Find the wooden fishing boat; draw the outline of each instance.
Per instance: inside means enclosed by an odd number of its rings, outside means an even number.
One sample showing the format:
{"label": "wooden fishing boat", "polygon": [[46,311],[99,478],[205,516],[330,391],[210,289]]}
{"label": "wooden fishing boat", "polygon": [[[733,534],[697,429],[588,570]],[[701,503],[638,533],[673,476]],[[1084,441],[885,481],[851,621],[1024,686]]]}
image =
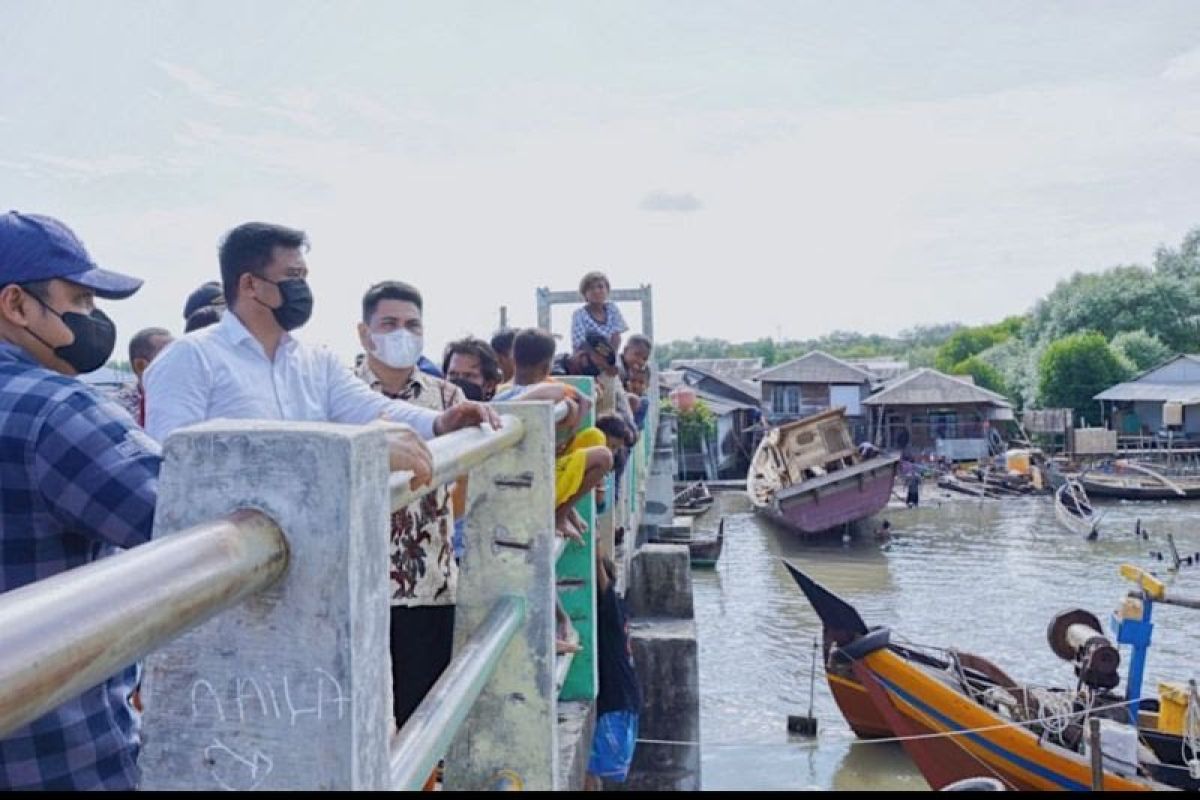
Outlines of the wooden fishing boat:
{"label": "wooden fishing boat", "polygon": [[[1183,764],[1182,737],[1158,730],[1155,702],[1137,698],[1142,674],[1138,673],[1132,702],[1110,693],[1119,659],[1115,646],[1091,627],[1100,623],[1084,611],[1060,614],[1050,628],[1051,645],[1071,651],[1072,658],[1082,659],[1081,685],[1087,685],[1089,706],[1078,704],[1078,693],[1021,685],[985,659],[960,652],[894,645],[888,628],[868,628],[856,609],[785,561],[788,569],[823,622],[827,645],[826,670],[835,699],[857,734],[874,738],[897,735],[932,788],[938,789],[966,778],[994,777],[1013,790],[1090,789],[1094,777],[1090,760],[1080,752],[1083,728],[1079,721],[1088,713],[1109,720],[1109,725],[1131,724],[1125,706],[1133,705],[1140,724],[1138,736],[1148,749],[1139,754],[1135,768],[1118,772],[1108,760],[1100,776],[1104,790],[1200,789],[1200,781],[1191,778]],[[1046,705],[1056,702],[1069,710],[1063,718],[1045,715]]]}
{"label": "wooden fishing boat", "polygon": [[715,500],[708,488],[703,482],[696,482],[675,495],[673,506],[674,514],[681,516],[699,516],[711,508]]}
{"label": "wooden fishing boat", "polygon": [[747,493],[755,510],[799,533],[809,535],[836,530],[867,519],[884,508],[888,503],[899,462],[898,455],[881,455],[863,458],[855,447],[844,419],[845,408],[837,407],[824,412],[771,429],[762,439],[752,460],[747,477]]}
{"label": "wooden fishing boat", "polygon": [[1099,532],[1099,521],[1083,487],[1076,480],[1068,480],[1055,492],[1055,515],[1059,522],[1071,532],[1089,539],[1097,539]]}
{"label": "wooden fishing boat", "polygon": [[1193,476],[1179,477],[1169,477],[1142,464],[1125,460],[1118,460],[1112,464],[1111,469],[1101,472],[1090,471],[1079,475],[1079,482],[1091,496],[1133,500],[1172,500],[1200,498],[1200,477]]}

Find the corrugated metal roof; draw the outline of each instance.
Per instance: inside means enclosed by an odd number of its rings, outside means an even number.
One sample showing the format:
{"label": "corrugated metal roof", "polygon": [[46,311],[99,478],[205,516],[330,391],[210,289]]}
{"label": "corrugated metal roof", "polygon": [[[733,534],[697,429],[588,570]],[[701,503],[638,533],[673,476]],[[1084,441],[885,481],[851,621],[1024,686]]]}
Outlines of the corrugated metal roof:
{"label": "corrugated metal roof", "polygon": [[909,362],[890,359],[881,358],[879,359],[848,359],[846,363],[867,371],[879,381],[887,381],[909,371]]}
{"label": "corrugated metal roof", "polygon": [[954,376],[950,376],[930,368],[920,368],[908,374],[895,379],[878,392],[865,399],[862,404],[872,406],[925,405],[987,403],[1001,407],[1011,408],[1011,403],[1001,395],[973,384]]}
{"label": "corrugated metal roof", "polygon": [[763,369],[763,358],[715,358],[713,359],[673,359],[670,364],[670,369],[680,369],[686,367],[696,367],[722,377],[745,381],[749,381]]}
{"label": "corrugated metal roof", "polygon": [[872,382],[873,378],[871,373],[821,351],[813,351],[800,357],[768,369],[757,374],[754,379],[762,382],[793,383],[862,384]]}
{"label": "corrugated metal roof", "polygon": [[1154,366],[1136,375],[1132,380],[1137,381],[1163,368],[1180,360],[1188,360],[1193,362],[1200,363],[1200,355],[1190,354],[1177,354]]}
{"label": "corrugated metal roof", "polygon": [[697,398],[703,400],[705,403],[714,414],[721,415],[743,410],[756,410],[758,406],[737,402],[696,388],[696,394]]}
{"label": "corrugated metal roof", "polygon": [[1188,404],[1200,404],[1200,383],[1156,383],[1141,381],[1131,381],[1113,386],[1094,396],[1094,400],[1124,401],[1177,402]]}
{"label": "corrugated metal roof", "polygon": [[700,379],[707,378],[722,384],[744,396],[743,400],[747,402],[761,403],[761,386],[755,383],[721,375],[700,367],[692,365],[685,365],[680,368],[681,373],[691,373],[694,377],[690,379],[685,377],[684,381],[691,384]]}

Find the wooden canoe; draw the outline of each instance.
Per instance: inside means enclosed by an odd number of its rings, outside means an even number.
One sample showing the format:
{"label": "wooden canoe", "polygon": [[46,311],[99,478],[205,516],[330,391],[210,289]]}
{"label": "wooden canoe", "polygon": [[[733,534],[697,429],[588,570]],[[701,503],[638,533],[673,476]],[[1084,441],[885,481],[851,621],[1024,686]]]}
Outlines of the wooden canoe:
{"label": "wooden canoe", "polygon": [[[964,661],[952,672],[938,666],[938,659],[921,652],[891,644],[888,628],[868,629],[857,610],[786,561],[785,565],[821,618],[830,646],[829,667],[842,673],[834,685],[855,703],[859,726],[865,726],[876,735],[901,736],[903,745],[934,790],[966,778],[993,777],[1012,790],[1089,790],[1093,778],[1089,759],[1046,736],[1036,723],[1010,718],[1000,707],[990,708],[979,699],[988,697],[980,691],[989,685],[1020,693],[1024,691],[1004,675],[978,663],[968,667]],[[1184,772],[1155,769],[1155,775],[1170,776],[1171,786],[1144,776],[1124,776],[1105,768],[1101,777],[1104,790],[1135,791],[1198,787]],[[1112,717],[1118,722],[1126,717],[1120,709]],[[866,710],[866,700],[875,709],[872,716]]]}
{"label": "wooden canoe", "polygon": [[1099,532],[1099,523],[1086,492],[1077,480],[1068,480],[1055,492],[1055,515],[1059,522],[1070,531],[1091,540],[1097,539]]}

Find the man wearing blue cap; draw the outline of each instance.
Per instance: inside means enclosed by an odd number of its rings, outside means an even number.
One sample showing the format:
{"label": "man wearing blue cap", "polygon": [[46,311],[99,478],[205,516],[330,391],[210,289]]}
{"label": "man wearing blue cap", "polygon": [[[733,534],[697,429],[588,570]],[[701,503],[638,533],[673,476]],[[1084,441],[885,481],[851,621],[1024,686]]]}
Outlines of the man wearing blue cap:
{"label": "man wearing blue cap", "polygon": [[[0,216],[0,477],[0,594],[147,541],[151,536],[161,451],[113,401],[105,400],[73,376],[103,367],[113,351],[116,327],[94,304],[94,298],[121,299],[136,293],[143,281],[97,268],[74,233],[50,217],[10,212]],[[140,717],[129,701],[138,675],[132,665],[0,740],[0,789],[130,789],[137,786]]]}

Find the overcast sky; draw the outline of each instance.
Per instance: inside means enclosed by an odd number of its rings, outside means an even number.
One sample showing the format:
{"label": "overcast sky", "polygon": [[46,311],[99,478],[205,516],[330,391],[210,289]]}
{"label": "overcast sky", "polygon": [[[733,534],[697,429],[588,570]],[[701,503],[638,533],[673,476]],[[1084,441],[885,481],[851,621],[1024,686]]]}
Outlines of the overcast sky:
{"label": "overcast sky", "polygon": [[656,338],[810,338],[839,328],[890,334],[918,323],[990,321],[1022,310],[1073,271],[1148,260],[1158,243],[1175,244],[1200,218],[1200,2],[849,2],[369,2],[61,2],[6,0],[0,34],[0,206],[57,215],[78,231],[99,263],[146,278],[135,299],[107,305],[123,335],[150,324],[182,331],[182,300],[200,282],[217,277],[216,246],[222,233],[239,222],[261,218],[308,231],[316,313],[302,335],[352,356],[358,300],[371,281],[393,278],[415,283],[426,295],[427,353],[461,333],[490,334],[503,304],[516,325],[535,322],[534,287],[574,288],[584,270],[603,269],[617,286],[654,285]]}

